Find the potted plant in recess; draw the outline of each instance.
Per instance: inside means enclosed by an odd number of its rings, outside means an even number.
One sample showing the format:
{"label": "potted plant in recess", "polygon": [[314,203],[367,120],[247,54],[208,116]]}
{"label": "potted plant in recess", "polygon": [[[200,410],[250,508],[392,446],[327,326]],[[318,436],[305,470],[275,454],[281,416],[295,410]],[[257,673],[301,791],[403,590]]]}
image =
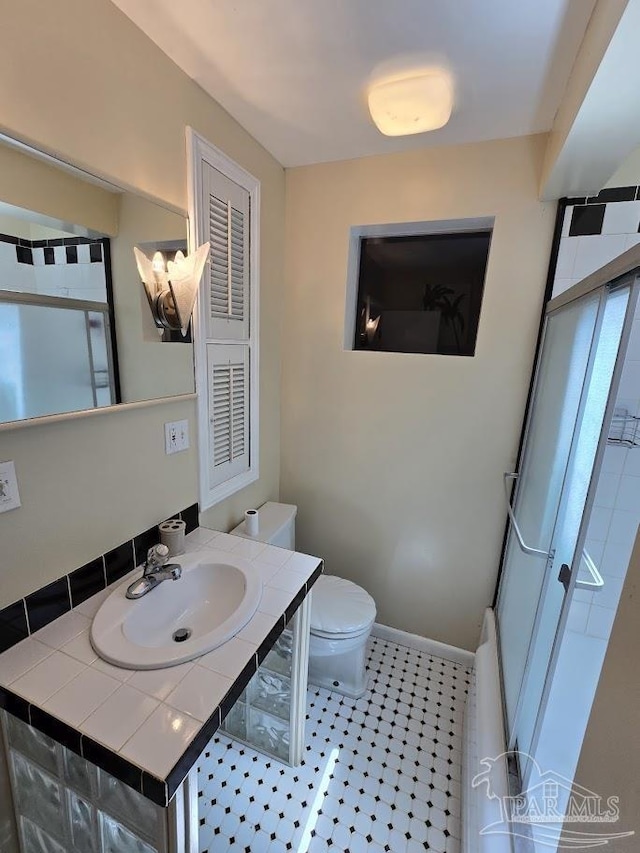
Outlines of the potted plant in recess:
{"label": "potted plant in recess", "polygon": [[464,319],[460,307],[466,294],[460,294],[454,297],[455,290],[444,285],[426,283],[422,301],[424,312],[437,312],[439,316],[437,324],[439,328],[439,318],[452,328],[454,335],[458,352],[462,349],[459,335],[464,329]]}

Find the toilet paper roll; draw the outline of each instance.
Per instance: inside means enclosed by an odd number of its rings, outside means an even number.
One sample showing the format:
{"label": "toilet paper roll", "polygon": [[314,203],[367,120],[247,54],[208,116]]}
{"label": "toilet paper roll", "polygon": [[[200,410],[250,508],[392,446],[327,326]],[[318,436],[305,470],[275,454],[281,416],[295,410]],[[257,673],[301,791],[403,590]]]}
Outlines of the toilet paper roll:
{"label": "toilet paper roll", "polygon": [[245,512],[245,530],[248,535],[254,537],[258,536],[259,530],[259,515],[258,511],[254,509],[250,509]]}
{"label": "toilet paper roll", "polygon": [[159,528],[160,542],[169,548],[169,556],[172,557],[183,554],[185,550],[185,533],[186,525],[184,521],[174,519],[160,523]]}

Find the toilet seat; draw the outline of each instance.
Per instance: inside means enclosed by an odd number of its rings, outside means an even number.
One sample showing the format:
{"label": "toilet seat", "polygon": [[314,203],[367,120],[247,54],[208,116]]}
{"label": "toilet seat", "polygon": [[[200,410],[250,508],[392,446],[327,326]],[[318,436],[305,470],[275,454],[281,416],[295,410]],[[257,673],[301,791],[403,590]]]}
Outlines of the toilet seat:
{"label": "toilet seat", "polygon": [[316,636],[331,639],[348,639],[369,631],[375,619],[376,607],[373,598],[363,589],[351,581],[331,575],[322,575],[314,585],[311,609],[311,633]]}

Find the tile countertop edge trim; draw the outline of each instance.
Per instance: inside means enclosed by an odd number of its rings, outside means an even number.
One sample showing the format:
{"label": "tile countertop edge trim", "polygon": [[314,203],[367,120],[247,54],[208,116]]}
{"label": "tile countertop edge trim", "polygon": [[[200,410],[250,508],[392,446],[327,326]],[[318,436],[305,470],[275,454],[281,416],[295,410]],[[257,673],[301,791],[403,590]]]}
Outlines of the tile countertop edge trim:
{"label": "tile countertop edge trim", "polygon": [[[320,561],[313,573],[296,594],[288,606],[284,615],[279,619],[260,645],[255,655],[247,664],[214,713],[195,736],[167,777],[167,781],[170,800],[193,766],[215,732],[220,726],[259,666],[284,630],[286,625],[298,609],[324,570],[324,562]],[[218,713],[220,719],[214,720]]]}
{"label": "tile countertop edge trim", "polygon": [[219,705],[190,742],[182,755],[165,779],[161,779],[86,735],[5,687],[0,685],[0,707],[102,769],[158,805],[167,808],[171,799],[207,744],[216,732],[257,669],[260,663],[266,656],[323,571],[324,563],[320,560],[317,568],[296,594],[284,613],[269,632]]}

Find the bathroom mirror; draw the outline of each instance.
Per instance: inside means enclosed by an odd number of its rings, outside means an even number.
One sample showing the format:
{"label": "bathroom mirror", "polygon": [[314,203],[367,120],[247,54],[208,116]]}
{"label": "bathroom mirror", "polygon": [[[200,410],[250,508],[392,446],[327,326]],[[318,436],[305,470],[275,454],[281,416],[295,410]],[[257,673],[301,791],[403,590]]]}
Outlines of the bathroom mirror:
{"label": "bathroom mirror", "polygon": [[135,263],[134,245],[149,254],[158,248],[168,255],[187,248],[187,221],[184,214],[145,197],[121,189],[5,137],[0,137],[0,423],[17,422],[33,418],[194,392],[193,354],[190,333],[184,339],[180,332],[160,335],[153,321]]}

